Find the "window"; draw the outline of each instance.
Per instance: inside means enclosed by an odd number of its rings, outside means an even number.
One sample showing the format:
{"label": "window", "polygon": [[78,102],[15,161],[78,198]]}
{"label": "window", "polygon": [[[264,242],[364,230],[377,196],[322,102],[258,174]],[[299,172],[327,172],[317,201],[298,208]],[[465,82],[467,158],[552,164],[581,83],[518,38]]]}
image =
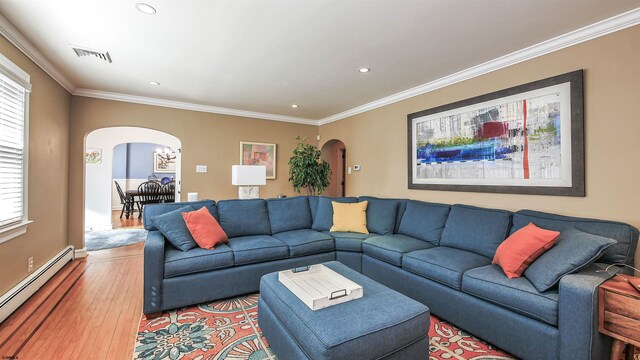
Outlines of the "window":
{"label": "window", "polygon": [[5,57],[0,54],[0,243],[26,233],[26,226],[29,222],[27,216],[27,192],[28,108],[29,93],[31,89],[30,76]]}

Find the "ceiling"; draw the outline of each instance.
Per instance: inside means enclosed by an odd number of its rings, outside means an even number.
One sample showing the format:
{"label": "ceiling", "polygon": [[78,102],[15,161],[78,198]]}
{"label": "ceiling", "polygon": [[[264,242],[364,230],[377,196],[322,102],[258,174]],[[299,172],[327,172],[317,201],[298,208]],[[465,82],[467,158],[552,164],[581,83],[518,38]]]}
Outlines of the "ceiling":
{"label": "ceiling", "polygon": [[[521,0],[424,0],[420,1],[390,0],[283,0],[229,1],[159,0],[0,0],[0,11],[69,83],[70,91],[81,94],[86,89],[273,115],[299,119],[322,120],[414,87],[425,84],[639,7],[640,0]],[[110,52],[113,63],[107,63],[91,57],[77,58],[70,45]],[[145,15],[136,9],[135,2],[145,2],[158,10],[156,15]],[[371,67],[371,72],[363,74],[357,70],[362,67]],[[160,86],[150,86],[149,81],[158,81]]]}

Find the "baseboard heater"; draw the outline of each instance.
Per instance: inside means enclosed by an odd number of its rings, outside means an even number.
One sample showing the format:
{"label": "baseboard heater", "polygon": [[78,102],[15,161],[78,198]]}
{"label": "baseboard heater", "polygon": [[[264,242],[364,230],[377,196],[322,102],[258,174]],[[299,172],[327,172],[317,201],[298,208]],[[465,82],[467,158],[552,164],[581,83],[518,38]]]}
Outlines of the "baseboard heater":
{"label": "baseboard heater", "polygon": [[10,316],[15,310],[27,300],[41,287],[59,271],[65,264],[74,259],[74,246],[66,246],[61,252],[31,274],[5,294],[0,297],[0,323]]}

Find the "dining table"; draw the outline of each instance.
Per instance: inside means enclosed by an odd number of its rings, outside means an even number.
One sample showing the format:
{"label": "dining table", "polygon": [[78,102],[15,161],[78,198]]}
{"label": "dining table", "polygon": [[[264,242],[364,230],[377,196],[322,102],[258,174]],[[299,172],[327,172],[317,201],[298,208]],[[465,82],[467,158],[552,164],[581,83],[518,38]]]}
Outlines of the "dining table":
{"label": "dining table", "polygon": [[[125,209],[125,215],[128,219],[130,214],[134,212],[133,206],[138,205],[139,215],[138,217],[141,218],[144,207],[145,204],[152,203],[160,203],[175,202],[175,191],[163,191],[148,193],[142,192],[137,189],[130,190],[126,190],[125,195],[131,199],[131,208],[127,207]],[[143,197],[147,198],[146,200],[142,200]]]}

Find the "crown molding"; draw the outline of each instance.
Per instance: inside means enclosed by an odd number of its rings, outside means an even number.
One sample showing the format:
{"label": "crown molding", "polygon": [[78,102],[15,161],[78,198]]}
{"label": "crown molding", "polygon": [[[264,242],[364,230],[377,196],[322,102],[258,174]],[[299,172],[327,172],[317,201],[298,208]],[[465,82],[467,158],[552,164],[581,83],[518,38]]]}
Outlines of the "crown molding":
{"label": "crown molding", "polygon": [[70,93],[73,93],[76,87],[71,81],[48,60],[8,19],[0,13],[0,34],[6,38],[10,42],[57,82]]}
{"label": "crown molding", "polygon": [[156,106],[211,113],[244,117],[310,125],[319,125],[317,120],[272,114],[248,111],[219,107],[169,100],[147,97],[95,90],[79,88],[74,91],[72,95],[87,97],[119,101]]}
{"label": "crown molding", "polygon": [[635,9],[545,41],[537,44],[472,67],[427,83],[394,94],[383,98],[319,120],[318,124],[323,125],[391,104],[461,82],[522,62],[584,42],[627,28],[640,24],[640,7]]}

